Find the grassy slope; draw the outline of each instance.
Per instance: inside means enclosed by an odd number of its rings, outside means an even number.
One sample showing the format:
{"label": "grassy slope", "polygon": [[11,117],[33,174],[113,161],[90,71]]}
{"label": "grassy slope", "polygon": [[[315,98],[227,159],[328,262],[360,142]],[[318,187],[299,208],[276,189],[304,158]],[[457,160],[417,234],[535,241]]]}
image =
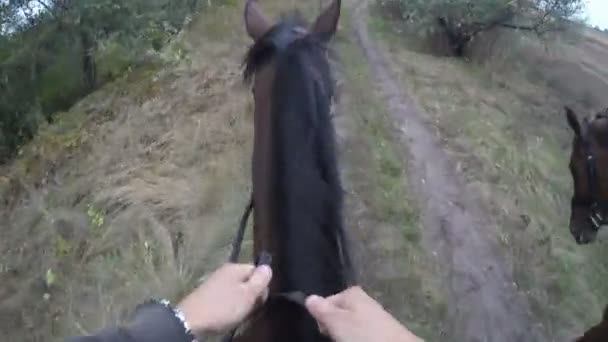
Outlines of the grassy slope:
{"label": "grassy slope", "polygon": [[[605,280],[608,275],[608,254],[603,242],[586,248],[574,244],[567,227],[571,182],[567,165],[571,138],[564,122],[562,105],[580,102],[580,98],[551,86],[551,82],[529,82],[524,72],[499,73],[449,58],[439,58],[409,50],[407,42],[397,34],[393,25],[382,20],[377,14],[372,20],[371,26],[378,39],[382,39],[392,56],[395,71],[405,87],[429,116],[428,120],[443,138],[446,150],[459,162],[459,167],[466,175],[470,187],[481,192],[487,199],[488,207],[496,219],[496,231],[512,259],[518,287],[528,295],[535,313],[553,338],[560,340],[568,339],[598,321],[608,298],[608,287]],[[581,65],[575,58],[556,70],[563,72],[564,65]],[[580,53],[569,57],[590,58],[591,54]],[[567,81],[556,76],[555,80],[567,85]],[[601,107],[600,103],[591,103],[589,107]]]}
{"label": "grassy slope", "polygon": [[[224,6],[207,8],[175,42],[163,51],[167,64],[152,69],[135,71],[91,95],[67,112],[59,115],[56,124],[43,128],[37,138],[25,147],[17,161],[0,169],[0,221],[2,261],[0,265],[0,340],[14,341],[61,340],[65,335],[85,333],[126,318],[136,303],[155,295],[175,299],[196,282],[198,276],[226,259],[229,242],[249,193],[249,171],[252,133],[250,92],[240,83],[240,60],[249,42],[242,29],[241,8],[231,1]],[[381,102],[369,95],[369,68],[350,37],[348,17],[345,13],[337,42],[342,97],[338,122],[348,198],[348,223],[353,227],[363,283],[398,317],[429,340],[439,340],[444,311],[440,286],[433,281],[437,269],[419,248],[416,211],[408,200],[403,159],[393,140],[389,121]],[[305,5],[292,1],[265,1],[263,6],[273,14],[296,5],[307,14],[316,13],[316,1]],[[244,253],[252,246],[247,240]]]}
{"label": "grassy slope", "polygon": [[251,138],[250,95],[240,81],[240,58],[248,42],[240,25],[240,9],[235,6],[208,7],[191,25],[190,30],[164,51],[168,63],[158,70],[139,70],[91,95],[60,118],[53,126],[44,128],[35,140],[24,148],[19,159],[3,169],[0,188],[4,202],[0,212],[2,264],[0,268],[0,340],[13,341],[60,340],[66,335],[86,332],[125,318],[134,305],[151,296],[162,296],[174,299],[196,282],[198,276],[224,260],[232,233],[249,195],[248,182]]}

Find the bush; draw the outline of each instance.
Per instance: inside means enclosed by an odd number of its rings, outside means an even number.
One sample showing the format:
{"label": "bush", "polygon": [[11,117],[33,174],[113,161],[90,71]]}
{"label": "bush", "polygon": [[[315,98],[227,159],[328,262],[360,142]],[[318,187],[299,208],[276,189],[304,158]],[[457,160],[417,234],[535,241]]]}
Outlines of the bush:
{"label": "bush", "polygon": [[108,40],[101,45],[96,56],[98,72],[100,78],[105,81],[114,80],[125,72],[131,66],[135,64],[135,56],[134,49],[129,49],[124,42],[120,42],[118,39],[114,38]]}
{"label": "bush", "polygon": [[460,57],[465,56],[470,43],[480,34],[499,28],[522,30],[532,32],[538,35],[542,35],[550,31],[564,28],[564,23],[580,12],[584,5],[584,0],[535,0],[523,1],[501,0],[479,0],[475,1],[465,0],[378,0],[380,6],[398,10],[397,16],[404,20],[415,24],[431,36],[438,31],[448,40],[449,54]]}
{"label": "bush", "polygon": [[80,65],[80,60],[69,50],[67,51],[60,51],[56,57],[54,63],[51,64],[41,72],[34,86],[36,94],[32,94],[32,96],[37,96],[43,113],[45,113],[48,122],[52,120],[52,113],[67,110],[73,104],[74,100],[82,96],[85,91],[84,82],[84,77],[80,68],[74,66]]}
{"label": "bush", "polygon": [[[131,68],[145,63],[148,51],[158,51],[178,32],[186,17],[198,8],[200,0],[101,0],[97,1],[75,0],[67,3],[51,0],[42,2],[22,0],[11,2],[0,2],[0,164],[16,153],[20,145],[32,138],[41,120],[52,121],[55,112],[66,110],[78,100],[106,82],[115,79]],[[36,14],[30,11],[35,2],[34,9],[44,4],[45,10]]]}

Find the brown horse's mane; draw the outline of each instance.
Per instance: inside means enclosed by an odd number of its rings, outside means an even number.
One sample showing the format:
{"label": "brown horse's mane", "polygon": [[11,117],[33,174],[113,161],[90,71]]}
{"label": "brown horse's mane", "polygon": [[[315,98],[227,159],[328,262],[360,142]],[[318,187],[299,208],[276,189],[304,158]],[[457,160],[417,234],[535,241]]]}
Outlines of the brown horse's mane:
{"label": "brown horse's mane", "polygon": [[[257,71],[272,61],[276,69],[272,92],[271,105],[272,165],[268,178],[272,191],[271,235],[279,243],[273,257],[274,281],[279,285],[278,292],[287,293],[298,291],[308,295],[313,294],[328,296],[341,292],[354,281],[342,219],[343,195],[337,162],[335,134],[330,112],[334,89],[324,37],[308,33],[297,16],[291,16],[284,19],[254,43],[247,53],[244,63],[244,79],[250,81]],[[271,300],[266,306],[266,318],[273,326],[273,341],[327,341],[319,332],[316,324],[305,309],[287,301]]]}

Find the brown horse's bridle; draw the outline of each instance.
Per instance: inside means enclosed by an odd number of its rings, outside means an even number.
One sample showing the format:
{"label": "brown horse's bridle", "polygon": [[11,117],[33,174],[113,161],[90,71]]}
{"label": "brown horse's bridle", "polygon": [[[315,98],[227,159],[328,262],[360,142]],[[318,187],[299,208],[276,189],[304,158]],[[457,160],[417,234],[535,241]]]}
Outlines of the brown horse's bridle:
{"label": "brown horse's bridle", "polygon": [[608,201],[601,199],[598,177],[596,158],[592,151],[588,142],[584,142],[586,153],[586,162],[588,178],[589,188],[592,195],[592,201],[591,201],[589,218],[595,231],[599,231],[603,225],[608,225],[608,217],[604,214],[608,212]]}
{"label": "brown horse's bridle", "polygon": [[[240,257],[240,253],[246,230],[249,217],[254,207],[253,196],[252,196],[242,216],[241,217],[238,229],[232,243],[232,249],[229,258],[229,263],[237,263]],[[305,305],[306,295],[298,290],[293,292],[285,293],[278,293],[269,295],[271,300],[276,299],[286,300],[299,305],[303,306]],[[272,255],[266,251],[262,251],[256,258],[255,263],[256,266],[265,265],[271,266],[272,262]],[[222,339],[222,342],[232,342],[238,330],[238,327],[234,329]],[[256,311],[251,315],[254,316],[260,311]]]}

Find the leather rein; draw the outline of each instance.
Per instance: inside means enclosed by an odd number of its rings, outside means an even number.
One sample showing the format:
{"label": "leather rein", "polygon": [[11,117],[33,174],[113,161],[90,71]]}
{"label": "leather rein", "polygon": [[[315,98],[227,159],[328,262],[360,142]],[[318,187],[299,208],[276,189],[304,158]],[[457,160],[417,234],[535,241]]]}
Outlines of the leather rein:
{"label": "leather rein", "polygon": [[596,231],[600,230],[603,225],[608,225],[608,217],[603,214],[608,212],[608,201],[601,199],[598,177],[596,158],[588,144],[586,144],[586,163],[590,190],[592,194],[592,201],[590,207],[590,211],[589,218],[593,225],[593,229]]}
{"label": "leather rein", "polygon": [[[239,259],[242,245],[246,231],[249,217],[254,208],[253,196],[251,198],[240,220],[237,232],[232,242],[232,247],[229,259],[229,263],[237,263]],[[293,292],[270,294],[268,299],[277,299],[286,300],[304,307],[307,296],[302,292],[298,291]],[[271,266],[272,262],[272,255],[266,251],[262,251],[256,258],[255,263],[256,266],[265,265]],[[222,338],[222,342],[232,342],[234,339],[239,328],[239,326]],[[253,312],[251,316],[255,316],[260,313],[259,308]]]}

